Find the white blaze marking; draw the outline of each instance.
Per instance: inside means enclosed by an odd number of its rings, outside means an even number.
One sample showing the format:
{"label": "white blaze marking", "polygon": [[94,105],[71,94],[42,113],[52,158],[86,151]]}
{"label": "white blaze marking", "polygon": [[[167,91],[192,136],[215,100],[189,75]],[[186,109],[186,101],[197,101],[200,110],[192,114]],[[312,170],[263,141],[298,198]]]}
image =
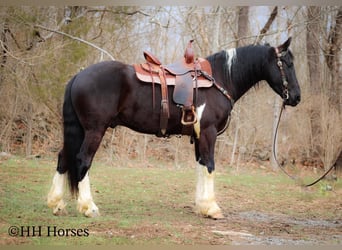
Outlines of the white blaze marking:
{"label": "white blaze marking", "polygon": [[202,106],[197,107],[196,111],[197,115],[197,121],[194,125],[194,128],[196,136],[198,139],[200,136],[200,122],[206,105],[205,103],[201,105]]}
{"label": "white blaze marking", "polygon": [[234,48],[227,50],[228,55],[228,59],[227,63],[229,71],[230,76],[231,75],[231,71],[232,65],[236,57],[236,49]]}

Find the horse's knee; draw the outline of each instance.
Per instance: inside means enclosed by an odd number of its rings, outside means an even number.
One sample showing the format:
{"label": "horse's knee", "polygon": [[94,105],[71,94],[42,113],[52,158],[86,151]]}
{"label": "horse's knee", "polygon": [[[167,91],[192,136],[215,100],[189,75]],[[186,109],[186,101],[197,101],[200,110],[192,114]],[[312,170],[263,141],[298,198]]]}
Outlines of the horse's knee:
{"label": "horse's knee", "polygon": [[211,174],[215,169],[215,165],[214,161],[210,160],[206,159],[208,160],[200,158],[198,162],[202,165],[205,166],[206,166],[208,173]]}

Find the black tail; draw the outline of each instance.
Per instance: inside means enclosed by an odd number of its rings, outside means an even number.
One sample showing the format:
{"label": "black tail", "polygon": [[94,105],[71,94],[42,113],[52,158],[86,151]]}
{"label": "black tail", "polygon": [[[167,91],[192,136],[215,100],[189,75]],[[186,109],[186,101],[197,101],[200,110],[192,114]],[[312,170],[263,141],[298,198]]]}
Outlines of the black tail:
{"label": "black tail", "polygon": [[79,152],[84,139],[84,130],[78,118],[73,106],[71,98],[71,90],[74,80],[76,76],[74,76],[66,86],[63,108],[63,117],[64,137],[64,141],[63,148],[59,155],[57,171],[59,171],[59,173],[63,173],[67,172],[68,176],[69,184],[72,195],[77,195],[78,191],[78,184],[79,180],[77,171],[79,163],[77,159],[77,155]]}

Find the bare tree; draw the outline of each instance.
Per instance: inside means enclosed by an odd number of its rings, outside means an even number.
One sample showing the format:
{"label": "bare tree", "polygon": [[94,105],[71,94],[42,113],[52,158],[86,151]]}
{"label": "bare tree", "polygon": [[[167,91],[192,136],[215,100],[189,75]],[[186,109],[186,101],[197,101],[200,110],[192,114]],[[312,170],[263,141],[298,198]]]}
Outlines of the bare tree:
{"label": "bare tree", "polygon": [[243,39],[248,36],[249,32],[249,6],[242,6],[244,7],[240,7],[238,13],[238,30],[237,34],[239,39],[237,43],[237,46],[240,46],[247,45],[245,41]]}
{"label": "bare tree", "polygon": [[[246,6],[242,7],[238,7],[238,24],[237,28],[236,47],[240,45],[246,45],[244,41],[243,42],[243,38],[247,37],[249,33],[249,6]],[[230,164],[233,164],[235,161],[235,157],[238,146],[239,135],[240,127],[240,106],[237,106],[235,112],[235,123],[236,123],[235,127],[233,144],[231,157]]]}
{"label": "bare tree", "polygon": [[321,69],[320,64],[321,66],[320,53],[321,49],[320,48],[320,39],[319,37],[321,33],[320,27],[321,21],[321,7],[317,6],[309,6],[307,9],[307,25],[306,38],[307,56],[309,71],[309,81],[311,84],[310,88],[313,94],[317,94],[320,90],[321,78]]}
{"label": "bare tree", "polygon": [[[332,22],[332,26],[328,35],[327,47],[325,55],[327,65],[331,73],[331,95],[330,97],[332,102],[337,108],[341,117],[342,113],[342,54],[342,50],[341,46],[342,42],[342,7],[340,6],[337,11],[334,24]],[[337,158],[334,164],[339,171],[342,171],[342,150],[339,151],[341,152],[337,152]],[[342,145],[339,146],[342,148]],[[339,142],[342,143],[342,141]]]}

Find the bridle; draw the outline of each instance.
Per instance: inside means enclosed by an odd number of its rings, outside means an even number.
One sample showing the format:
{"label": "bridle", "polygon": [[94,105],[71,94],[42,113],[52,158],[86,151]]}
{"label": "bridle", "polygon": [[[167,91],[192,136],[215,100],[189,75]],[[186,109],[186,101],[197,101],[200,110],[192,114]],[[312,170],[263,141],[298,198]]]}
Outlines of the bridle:
{"label": "bridle", "polygon": [[278,48],[275,48],[275,50],[277,58],[277,66],[279,67],[282,79],[283,91],[283,98],[284,102],[289,99],[288,85],[288,81],[287,81],[285,72],[283,66],[283,64],[280,58],[286,54],[286,52],[280,52]]}
{"label": "bridle", "polygon": [[[277,65],[280,71],[282,79],[283,90],[282,97],[283,101],[282,105],[278,119],[275,131],[273,143],[273,147],[272,152],[273,150],[273,156],[277,166],[289,177],[294,180],[298,180],[298,177],[293,176],[286,172],[286,170],[280,165],[276,156],[275,148],[278,131],[279,125],[283,111],[285,108],[285,101],[289,99],[288,84],[288,83],[281,59],[281,57],[285,55],[287,53],[285,52],[280,52],[278,48],[275,48],[275,50],[277,58]],[[300,184],[305,187],[309,187],[314,185],[323,179],[334,167],[334,165],[332,165],[322,176],[311,183],[307,184]]]}

